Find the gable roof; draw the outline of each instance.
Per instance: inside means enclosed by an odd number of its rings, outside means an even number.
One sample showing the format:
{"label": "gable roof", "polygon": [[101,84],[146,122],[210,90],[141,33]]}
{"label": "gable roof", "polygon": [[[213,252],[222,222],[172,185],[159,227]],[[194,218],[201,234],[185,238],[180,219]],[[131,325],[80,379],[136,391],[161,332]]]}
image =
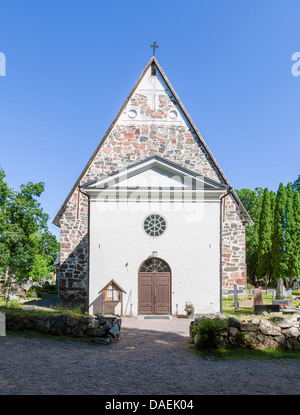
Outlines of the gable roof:
{"label": "gable roof", "polygon": [[109,285],[113,284],[114,285],[121,291],[125,294],[126,294],[126,291],[113,279],[111,279],[110,282],[105,285],[98,293],[99,294],[106,289]]}
{"label": "gable roof", "polygon": [[[215,167],[225,184],[229,187],[231,186],[224,174],[195,125],[168,79],[154,55],[149,61],[127,98],[111,124],[109,128],[92,155],[76,182],[72,188],[53,221],[55,225],[59,226],[59,221],[66,207],[69,200],[76,189],[80,184],[81,179],[83,178],[89,167],[115,125],[123,111],[138,87],[146,72],[147,72],[151,65],[155,65],[169,89],[178,105],[187,119],[195,133],[198,139],[203,146]],[[245,225],[251,226],[253,222],[250,216],[241,202],[234,190],[231,193],[235,200],[243,216]]]}

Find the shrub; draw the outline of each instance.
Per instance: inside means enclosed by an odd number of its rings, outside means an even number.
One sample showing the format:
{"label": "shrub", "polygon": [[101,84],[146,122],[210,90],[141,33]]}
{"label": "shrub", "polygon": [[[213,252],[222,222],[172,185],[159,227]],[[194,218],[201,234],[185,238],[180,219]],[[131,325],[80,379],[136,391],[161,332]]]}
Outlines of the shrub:
{"label": "shrub", "polygon": [[202,318],[195,323],[193,327],[193,331],[195,335],[196,342],[196,346],[209,349],[217,347],[217,342],[218,338],[223,330],[227,327],[227,322],[219,318],[210,319],[208,318]]}
{"label": "shrub", "polygon": [[32,293],[32,292],[36,292],[38,298],[39,297],[40,299],[41,295],[41,290],[38,288],[30,288],[26,293],[26,298],[30,298]]}
{"label": "shrub", "polygon": [[47,284],[49,285],[45,285],[43,288],[48,290],[49,291],[57,291],[57,287],[56,284]]}

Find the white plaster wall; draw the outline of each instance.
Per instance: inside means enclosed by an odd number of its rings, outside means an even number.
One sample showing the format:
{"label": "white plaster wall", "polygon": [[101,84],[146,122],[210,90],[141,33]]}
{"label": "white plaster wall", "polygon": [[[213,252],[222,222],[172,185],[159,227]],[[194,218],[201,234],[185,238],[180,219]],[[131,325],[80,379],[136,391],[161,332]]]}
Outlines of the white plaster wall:
{"label": "white plaster wall", "polygon": [[[112,202],[107,203],[91,201],[90,220],[90,277],[89,290],[90,314],[102,313],[102,309],[99,305],[99,291],[113,278],[127,293],[124,297],[124,313],[130,291],[133,293],[125,314],[130,313],[130,303],[132,303],[132,312],[136,316],[138,304],[138,271],[140,266],[154,251],[158,251],[158,256],[167,262],[171,268],[172,288],[171,286],[172,314],[176,314],[176,304],[179,314],[184,314],[185,301],[194,303],[196,313],[207,313],[219,311],[219,200],[200,203],[202,208],[197,222],[192,212],[196,204],[180,202],[172,205],[170,210],[170,204],[140,204],[139,209],[133,208],[133,204]],[[160,213],[167,219],[167,230],[163,235],[157,238],[149,237],[143,230],[143,222],[146,216],[151,213]],[[114,311],[120,312],[120,307]],[[187,215],[187,208],[191,210]]]}
{"label": "white plaster wall", "polygon": [[[184,114],[178,105],[173,107],[169,112],[166,118],[157,120],[140,113],[138,107],[129,102],[128,104],[120,116],[118,123],[125,125],[133,123],[137,125],[141,123],[157,123],[160,125],[166,125],[170,124],[174,126],[184,125],[190,128],[191,126]],[[147,97],[147,103],[152,110],[157,111],[160,109],[159,104],[159,96],[164,96],[174,99],[166,83],[157,69],[156,76],[151,76],[151,68],[148,69],[140,83],[135,91],[135,94],[140,94]],[[135,117],[131,119],[130,113],[133,109],[137,113]]]}

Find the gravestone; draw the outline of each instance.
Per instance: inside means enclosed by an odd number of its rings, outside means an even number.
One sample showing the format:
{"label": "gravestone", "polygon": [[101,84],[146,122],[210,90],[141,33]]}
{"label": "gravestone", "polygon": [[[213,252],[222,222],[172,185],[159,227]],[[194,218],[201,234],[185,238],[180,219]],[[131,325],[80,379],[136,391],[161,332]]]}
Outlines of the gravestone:
{"label": "gravestone", "polygon": [[299,289],[300,287],[300,283],[298,281],[294,281],[293,284],[293,289]]}
{"label": "gravestone", "polygon": [[262,306],[265,306],[267,302],[263,301],[262,294],[262,290],[258,288],[256,289],[254,289],[253,296],[253,304],[254,314],[258,314],[261,313],[257,311],[258,309],[261,310]]}
{"label": "gravestone", "polygon": [[37,294],[34,290],[31,294],[31,298],[37,298]]}
{"label": "gravestone", "polygon": [[280,311],[279,306],[280,305],[269,304],[265,304],[263,305],[255,305],[254,308],[254,314],[259,315],[263,313],[263,312],[272,313],[276,313]]}
{"label": "gravestone", "polygon": [[263,300],[262,295],[262,291],[259,289],[255,289],[253,295],[253,302],[254,306],[257,305],[263,305],[266,303]]}
{"label": "gravestone", "polygon": [[237,287],[237,285],[234,285],[234,289],[233,290],[229,290],[228,293],[230,294],[234,294],[234,311],[238,310],[238,293],[243,293],[243,290],[242,289],[238,290]]}
{"label": "gravestone", "polygon": [[275,289],[271,288],[273,289],[270,288],[266,290],[266,295],[272,295],[273,297],[273,293],[276,292]]}
{"label": "gravestone", "polygon": [[292,297],[292,290],[290,289],[286,291],[286,297]]}
{"label": "gravestone", "polygon": [[0,312],[0,336],[6,336],[6,328],[5,315],[4,313]]}
{"label": "gravestone", "polygon": [[284,298],[283,287],[283,279],[281,278],[279,278],[277,285],[276,293],[276,297],[275,298],[272,302],[273,306],[274,305],[286,304],[289,307],[293,307],[293,298]]}
{"label": "gravestone", "polygon": [[282,278],[279,278],[278,283],[277,281],[276,296],[276,300],[284,299],[283,298],[283,282]]}

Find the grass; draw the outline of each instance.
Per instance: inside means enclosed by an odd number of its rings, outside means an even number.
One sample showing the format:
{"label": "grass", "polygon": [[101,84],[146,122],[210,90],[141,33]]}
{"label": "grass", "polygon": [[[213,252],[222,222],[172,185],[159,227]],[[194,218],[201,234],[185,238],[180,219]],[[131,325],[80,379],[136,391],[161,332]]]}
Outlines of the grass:
{"label": "grass", "polygon": [[22,309],[20,305],[16,305],[12,302],[7,308],[4,303],[3,306],[0,302],[0,311],[5,312],[12,315],[17,315],[21,317],[30,316],[57,316],[62,314],[65,315],[70,315],[78,317],[85,316],[87,315],[83,313],[82,314],[80,306],[75,307],[71,309],[67,309],[57,306],[52,311],[46,310],[41,310],[29,309],[31,310]]}
{"label": "grass", "polygon": [[286,350],[280,349],[274,350],[269,348],[264,350],[242,349],[222,349],[211,351],[200,350],[195,348],[193,351],[196,355],[202,358],[212,357],[218,360],[249,360],[253,359],[255,360],[278,359],[291,359],[300,358],[300,350]]}
{"label": "grass", "polygon": [[[223,302],[223,313],[227,315],[228,316],[230,315],[234,315],[238,318],[246,318],[250,316],[251,317],[252,316],[258,318],[263,317],[258,315],[254,315],[253,310],[251,307],[239,307],[238,311],[234,311],[234,302],[232,298],[228,298],[230,299],[223,299],[222,304]],[[263,300],[266,301],[266,304],[272,304],[273,297],[271,295],[267,295],[264,293],[262,293]],[[294,298],[293,307],[295,308],[299,308],[300,306],[300,300],[295,300]],[[291,315],[286,315],[287,317]],[[239,301],[241,300],[240,298]]]}

